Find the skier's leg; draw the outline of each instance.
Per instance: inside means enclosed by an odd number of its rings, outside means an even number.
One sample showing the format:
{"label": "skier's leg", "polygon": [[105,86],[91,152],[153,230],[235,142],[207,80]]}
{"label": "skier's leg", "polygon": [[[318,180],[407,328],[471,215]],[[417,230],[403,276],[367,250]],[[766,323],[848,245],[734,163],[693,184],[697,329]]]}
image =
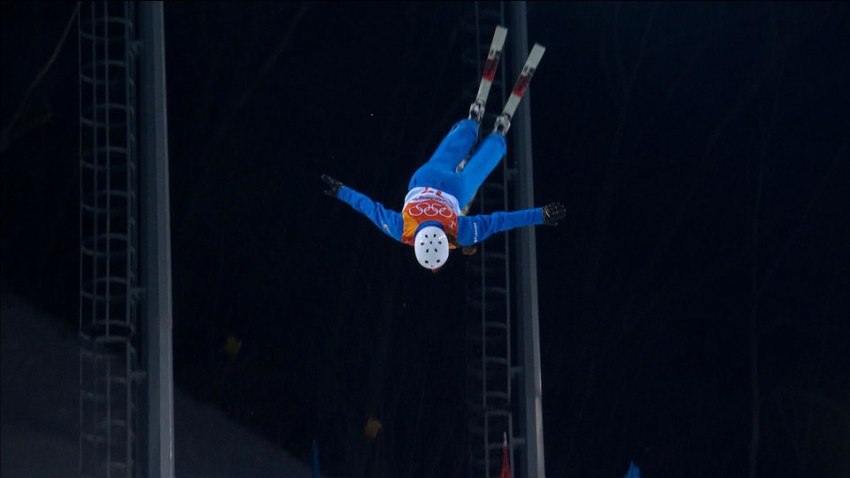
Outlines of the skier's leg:
{"label": "skier's leg", "polygon": [[504,136],[497,133],[492,133],[484,139],[467,163],[465,167],[459,174],[463,180],[462,183],[462,189],[457,198],[461,207],[465,207],[473,198],[477,191],[504,156],[506,151],[506,142]]}
{"label": "skier's leg", "polygon": [[469,119],[465,119],[456,123],[445,137],[427,162],[414,173],[409,185],[409,189],[419,186],[432,186],[427,184],[420,184],[417,178],[427,171],[437,172],[454,173],[456,167],[466,156],[475,144],[478,138],[478,123]]}

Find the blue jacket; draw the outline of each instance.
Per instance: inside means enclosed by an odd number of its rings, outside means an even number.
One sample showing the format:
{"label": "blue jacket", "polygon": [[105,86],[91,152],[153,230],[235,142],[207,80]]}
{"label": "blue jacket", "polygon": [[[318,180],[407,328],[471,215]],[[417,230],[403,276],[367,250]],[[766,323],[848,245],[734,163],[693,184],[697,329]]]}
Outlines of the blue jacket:
{"label": "blue jacket", "polygon": [[[490,214],[473,216],[458,216],[458,234],[457,241],[460,246],[467,247],[482,241],[494,234],[516,228],[532,225],[538,225],[543,223],[543,216],[542,207],[510,212],[498,212]],[[338,192],[337,197],[368,218],[380,229],[386,234],[401,243],[403,228],[403,221],[401,213],[387,209],[380,203],[374,201],[365,195],[354,190],[344,185]]]}

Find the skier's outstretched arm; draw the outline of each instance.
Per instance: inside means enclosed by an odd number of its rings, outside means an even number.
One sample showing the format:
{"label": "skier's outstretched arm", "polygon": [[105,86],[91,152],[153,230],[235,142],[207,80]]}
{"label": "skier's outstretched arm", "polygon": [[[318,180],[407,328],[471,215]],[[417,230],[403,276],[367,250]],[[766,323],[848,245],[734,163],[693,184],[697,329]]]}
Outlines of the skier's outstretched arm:
{"label": "skier's outstretched arm", "polygon": [[486,215],[470,216],[459,216],[458,243],[462,246],[469,246],[480,242],[497,233],[521,227],[544,224],[549,225],[557,225],[557,221],[564,219],[566,212],[562,203],[552,203],[540,208],[535,208],[509,212],[498,212]]}
{"label": "skier's outstretched arm", "polygon": [[380,203],[374,201],[365,195],[354,190],[331,177],[323,174],[321,178],[326,183],[327,189],[323,192],[332,197],[338,198],[368,218],[383,232],[397,241],[401,241],[402,235],[402,218],[400,213],[387,209]]}

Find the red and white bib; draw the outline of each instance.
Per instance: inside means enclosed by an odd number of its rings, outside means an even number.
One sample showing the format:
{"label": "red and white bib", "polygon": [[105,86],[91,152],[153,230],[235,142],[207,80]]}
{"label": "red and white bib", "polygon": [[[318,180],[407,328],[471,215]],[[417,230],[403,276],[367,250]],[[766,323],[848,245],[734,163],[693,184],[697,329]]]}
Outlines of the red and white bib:
{"label": "red and white bib", "polygon": [[412,246],[416,231],[422,223],[434,221],[441,223],[450,241],[450,248],[455,248],[458,223],[457,219],[460,212],[457,199],[453,196],[442,191],[431,188],[418,187],[413,189],[407,194],[402,212],[403,224],[402,242]]}

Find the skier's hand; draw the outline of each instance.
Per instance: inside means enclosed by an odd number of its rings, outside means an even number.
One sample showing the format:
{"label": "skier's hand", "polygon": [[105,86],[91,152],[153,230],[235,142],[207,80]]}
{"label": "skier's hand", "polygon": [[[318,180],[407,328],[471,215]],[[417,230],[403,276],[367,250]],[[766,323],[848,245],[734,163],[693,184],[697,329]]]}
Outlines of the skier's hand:
{"label": "skier's hand", "polygon": [[337,197],[339,191],[343,185],[341,182],[323,173],[320,179],[327,184],[327,189],[324,190],[324,194],[333,197]]}
{"label": "skier's hand", "polygon": [[543,212],[544,224],[549,225],[557,225],[558,221],[564,218],[566,214],[565,206],[561,203],[555,202],[556,203],[551,203],[543,207]]}

